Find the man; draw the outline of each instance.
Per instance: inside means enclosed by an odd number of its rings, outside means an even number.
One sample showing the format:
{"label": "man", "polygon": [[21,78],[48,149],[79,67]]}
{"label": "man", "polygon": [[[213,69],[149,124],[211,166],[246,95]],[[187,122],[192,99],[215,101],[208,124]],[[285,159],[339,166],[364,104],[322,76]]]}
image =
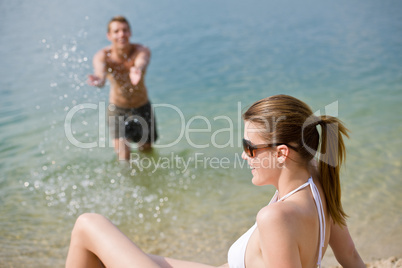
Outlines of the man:
{"label": "man", "polygon": [[111,45],[98,51],[93,58],[94,74],[88,76],[88,81],[89,85],[100,87],[104,86],[106,78],[110,81],[111,87],[110,91],[108,115],[110,132],[114,139],[114,148],[120,160],[128,160],[130,156],[130,148],[127,139],[138,143],[139,150],[144,151],[148,151],[152,149],[152,143],[157,139],[157,135],[155,121],[144,80],[151,53],[149,49],[139,44],[130,43],[131,31],[128,21],[123,16],[116,16],[110,20],[108,24],[107,37]]}

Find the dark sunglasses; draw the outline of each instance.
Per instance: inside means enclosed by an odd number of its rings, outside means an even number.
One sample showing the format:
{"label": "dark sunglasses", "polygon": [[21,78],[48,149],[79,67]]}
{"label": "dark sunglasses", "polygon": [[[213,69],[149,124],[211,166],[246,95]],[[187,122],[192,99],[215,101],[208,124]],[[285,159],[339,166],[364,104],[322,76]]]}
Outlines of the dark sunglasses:
{"label": "dark sunglasses", "polygon": [[259,149],[263,149],[277,146],[281,145],[285,145],[294,150],[297,151],[297,148],[286,143],[281,143],[265,144],[253,145],[249,140],[243,139],[243,146],[244,152],[249,156],[247,157],[254,158],[255,156],[255,151]]}

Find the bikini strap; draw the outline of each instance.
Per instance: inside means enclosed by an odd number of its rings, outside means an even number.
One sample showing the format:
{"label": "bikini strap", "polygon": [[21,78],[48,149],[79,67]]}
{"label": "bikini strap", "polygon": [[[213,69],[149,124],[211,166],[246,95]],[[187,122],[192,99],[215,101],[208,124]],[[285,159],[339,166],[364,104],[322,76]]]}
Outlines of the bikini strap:
{"label": "bikini strap", "polygon": [[278,191],[276,191],[276,192],[270,203],[273,202],[277,202],[285,200],[287,198],[298,191],[310,185],[310,187],[316,206],[319,218],[320,237],[319,254],[317,262],[317,267],[321,267],[322,255],[322,253],[325,241],[325,218],[322,201],[320,197],[320,195],[318,189],[314,183],[312,177],[310,177],[307,182],[290,192],[284,196],[282,198],[278,199]]}
{"label": "bikini strap", "polygon": [[310,184],[310,178],[307,182],[295,189],[284,196],[278,200],[277,200],[278,202],[281,201],[285,200],[287,198],[298,191],[304,188]]}
{"label": "bikini strap", "polygon": [[310,187],[315,201],[319,218],[320,230],[320,239],[319,254],[317,262],[317,267],[321,267],[322,255],[322,253],[325,241],[325,227],[326,225],[325,220],[325,216],[322,202],[318,189],[314,183],[311,178],[311,180]]}

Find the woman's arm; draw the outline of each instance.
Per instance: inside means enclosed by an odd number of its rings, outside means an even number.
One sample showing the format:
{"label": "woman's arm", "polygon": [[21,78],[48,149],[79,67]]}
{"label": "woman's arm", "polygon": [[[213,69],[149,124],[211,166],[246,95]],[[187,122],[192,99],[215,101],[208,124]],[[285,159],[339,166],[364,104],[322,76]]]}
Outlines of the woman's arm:
{"label": "woman's arm", "polygon": [[329,243],[331,247],[338,262],[345,268],[365,268],[366,266],[363,261],[356,249],[348,229],[347,226],[341,226],[335,223],[331,223],[331,232],[330,239]]}

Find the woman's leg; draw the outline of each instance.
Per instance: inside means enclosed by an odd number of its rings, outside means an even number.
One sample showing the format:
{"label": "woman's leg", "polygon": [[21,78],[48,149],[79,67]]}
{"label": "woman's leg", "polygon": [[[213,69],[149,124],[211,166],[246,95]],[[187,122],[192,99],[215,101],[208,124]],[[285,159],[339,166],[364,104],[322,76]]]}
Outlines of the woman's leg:
{"label": "woman's leg", "polygon": [[[131,241],[114,225],[102,215],[91,213],[87,213],[78,217],[71,236],[71,241],[66,263],[66,268],[94,267],[111,268],[117,267],[160,268],[213,268],[213,266],[186,261],[179,260],[158,256],[146,254]],[[221,267],[228,267],[227,264]]]}
{"label": "woman's leg", "polygon": [[103,267],[102,262],[107,268],[120,267],[137,267],[152,268],[160,266],[155,262],[131,241],[114,225],[107,219],[101,215],[97,214],[88,213],[80,216],[77,220],[72,232],[70,246],[66,263],[66,268],[92,267]]}

